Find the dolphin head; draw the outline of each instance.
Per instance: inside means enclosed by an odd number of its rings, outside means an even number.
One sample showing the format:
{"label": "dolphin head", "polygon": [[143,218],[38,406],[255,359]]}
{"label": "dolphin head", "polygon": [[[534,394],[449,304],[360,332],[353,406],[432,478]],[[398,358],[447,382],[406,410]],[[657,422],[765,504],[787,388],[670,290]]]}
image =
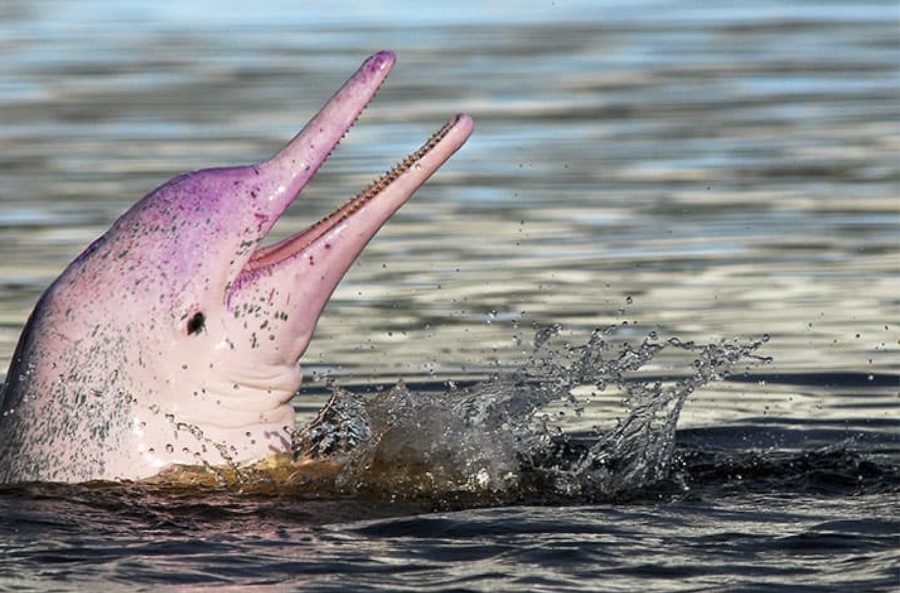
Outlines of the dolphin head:
{"label": "dolphin head", "polygon": [[393,53],[385,51],[371,56],[290,143],[271,158],[255,165],[197,171],[174,178],[139,201],[83,252],[45,292],[28,321],[9,371],[0,408],[0,482],[34,480],[73,481],[147,478],[174,464],[215,465],[253,461],[289,448],[295,418],[290,400],[300,386],[301,372],[297,363],[309,343],[319,317],[336,285],[377,230],[467,139],[474,125],[468,116],[457,115],[435,133],[426,144],[341,207],[302,232],[269,246],[262,246],[267,234],[369,103],[396,61]]}

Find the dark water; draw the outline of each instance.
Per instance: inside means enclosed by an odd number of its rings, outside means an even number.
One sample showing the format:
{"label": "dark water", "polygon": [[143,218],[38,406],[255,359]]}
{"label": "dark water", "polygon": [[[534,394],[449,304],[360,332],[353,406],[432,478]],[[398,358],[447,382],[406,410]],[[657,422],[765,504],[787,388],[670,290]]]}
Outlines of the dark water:
{"label": "dark water", "polygon": [[[826,3],[589,2],[454,4],[452,10],[405,2],[369,6],[335,2],[314,10],[268,1],[225,7],[209,2],[4,1],[0,12],[0,366],[5,368],[28,312],[43,289],[79,251],[138,197],[184,169],[253,161],[280,147],[366,55],[385,46],[398,51],[399,64],[372,106],[279,228],[284,234],[308,224],[418,145],[447,115],[466,110],[478,122],[474,138],[375,239],[334,295],[304,361],[308,382],[295,404],[306,422],[333,393],[367,407],[369,436],[339,480],[321,484],[257,484],[253,487],[65,486],[42,484],[0,490],[0,590],[219,590],[886,591],[900,587],[900,466],[897,398],[900,393],[900,14],[896,2]],[[533,337],[557,323],[563,330],[534,353]]]}

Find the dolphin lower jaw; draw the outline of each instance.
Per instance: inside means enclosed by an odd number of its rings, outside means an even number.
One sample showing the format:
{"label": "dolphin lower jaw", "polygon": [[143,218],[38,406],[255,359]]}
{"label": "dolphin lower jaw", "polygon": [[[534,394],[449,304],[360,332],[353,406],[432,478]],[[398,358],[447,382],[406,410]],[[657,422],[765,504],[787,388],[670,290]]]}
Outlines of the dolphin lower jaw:
{"label": "dolphin lower jaw", "polygon": [[[449,142],[440,150],[441,144],[455,128],[466,127],[471,128],[471,122],[467,115],[459,115],[437,130],[425,144],[387,172],[373,181],[366,189],[361,191],[353,198],[305,230],[276,244],[256,250],[251,256],[242,273],[243,276],[251,275],[255,270],[263,270],[285,261],[301,253],[317,240],[351,217],[359,210],[383,194],[394,194],[395,197],[391,204],[395,211],[459,146],[458,142]],[[426,173],[420,173],[412,177],[401,191],[396,190],[404,184],[398,180],[411,169],[420,170],[424,159],[434,150],[443,155],[437,165],[432,165]],[[381,225],[379,224],[371,231],[371,235]],[[396,183],[397,187],[392,187]]]}
{"label": "dolphin lower jaw", "polygon": [[[228,291],[225,303],[231,317],[244,323],[248,314],[262,320],[251,343],[262,349],[278,348],[283,362],[294,365],[306,349],[322,310],[341,279],[363,249],[380,228],[451,155],[464,143],[472,131],[473,123],[469,116],[460,113],[439,129],[422,146],[343,205],[305,230],[275,244],[255,251]],[[279,326],[278,332],[266,333],[265,327]]]}

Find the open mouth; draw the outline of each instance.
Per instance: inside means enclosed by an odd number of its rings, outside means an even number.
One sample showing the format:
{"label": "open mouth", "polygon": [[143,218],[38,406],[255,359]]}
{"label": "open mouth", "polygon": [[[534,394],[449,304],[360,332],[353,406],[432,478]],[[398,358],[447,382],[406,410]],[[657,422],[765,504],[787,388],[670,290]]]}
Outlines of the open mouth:
{"label": "open mouth", "polygon": [[[459,125],[461,120],[468,120],[468,116],[460,114],[435,131],[429,139],[417,150],[409,155],[388,171],[371,182],[369,186],[344,204],[306,229],[275,244],[258,249],[244,267],[244,272],[249,273],[278,263],[296,256],[335,227],[353,215],[369,202],[376,199],[399,178],[409,171],[421,166],[422,159],[438,147],[454,126]],[[463,121],[463,125],[471,125],[470,121]]]}
{"label": "open mouth", "polygon": [[[344,273],[376,232],[450,156],[465,143],[473,129],[473,121],[468,115],[458,114],[440,128],[421,146],[347,202],[308,228],[276,243],[247,253],[246,258],[229,290],[229,301],[245,288],[253,286],[258,290],[292,292],[304,295],[305,305],[314,310],[324,303]],[[260,223],[256,244],[263,240],[294,199],[309,182],[372,99],[396,61],[395,55],[389,51],[381,51],[368,58],[297,135],[271,159],[259,164],[255,170],[259,180],[267,188],[264,196],[250,191],[258,206]],[[320,264],[316,274],[307,274],[305,279],[300,278],[311,266]]]}

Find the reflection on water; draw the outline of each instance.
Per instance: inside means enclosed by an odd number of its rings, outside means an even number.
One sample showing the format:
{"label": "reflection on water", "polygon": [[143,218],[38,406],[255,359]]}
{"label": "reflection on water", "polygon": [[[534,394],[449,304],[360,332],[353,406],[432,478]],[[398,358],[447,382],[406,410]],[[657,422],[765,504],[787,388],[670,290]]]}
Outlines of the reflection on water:
{"label": "reflection on water", "polygon": [[[699,391],[683,410],[684,441],[694,448],[696,476],[744,475],[790,452],[788,467],[803,468],[804,450],[853,446],[896,457],[896,401],[900,363],[900,165],[900,63],[897,7],[891,2],[760,3],[642,2],[470,3],[452,12],[404,1],[387,6],[340,2],[301,11],[280,3],[142,2],[127,3],[6,0],[0,7],[0,313],[0,367],[6,368],[21,327],[40,292],[81,249],[142,194],[183,170],[262,159],[291,136],[365,55],[385,46],[397,50],[400,62],[377,99],[276,231],[286,235],[329,210],[412,149],[448,116],[462,110],[474,115],[477,131],[468,144],[380,233],[337,289],[304,360],[310,385],[296,405],[309,419],[325,400],[329,375],[346,385],[471,381],[526,360],[531,349],[518,336],[557,322],[584,336],[597,326],[618,325],[612,338],[637,346],[651,331],[699,343],[771,337],[759,352],[773,363]],[[403,563],[436,587],[489,580],[498,571],[508,586],[533,587],[541,575],[556,587],[590,587],[591,577],[647,588],[649,565],[666,586],[705,586],[728,574],[783,583],[812,574],[833,585],[843,577],[815,558],[833,558],[833,532],[856,545],[844,558],[878,553],[896,530],[897,502],[865,487],[867,509],[845,499],[784,512],[781,502],[751,496],[726,499],[718,510],[685,506],[572,511],[564,519],[509,510],[330,529],[309,534],[298,502],[257,506],[230,498],[220,504],[108,502],[125,524],[157,529],[147,554],[159,554],[199,523],[226,534],[222,554],[259,559],[266,554],[239,538],[239,518],[252,515],[258,538],[273,545],[286,522],[289,540],[310,542],[303,553],[325,550],[319,570],[350,570],[346,549],[355,549],[362,582],[394,585],[369,558]],[[46,529],[65,509],[76,507],[74,546],[95,529],[91,506],[69,491],[53,499],[45,517],[10,502],[14,532]],[[585,411],[558,420],[567,431],[608,425],[622,410],[622,392],[612,387],[595,396],[579,392]],[[521,539],[529,529],[550,550],[583,542],[584,564],[613,570],[570,575],[559,558],[539,555]],[[354,502],[322,501],[317,521],[400,514],[422,508],[390,509]],[[881,556],[853,576],[874,588],[892,583]],[[671,351],[650,361],[646,373],[673,377],[682,361]],[[545,568],[517,584],[499,549],[525,564]],[[853,453],[837,458],[841,475],[875,476]],[[505,536],[474,552],[471,530],[485,523]],[[51,560],[17,547],[10,573]],[[663,541],[682,572],[636,541]],[[285,579],[310,568],[295,562],[266,568]],[[150,583],[167,565],[149,560],[136,570]],[[697,551],[720,562],[711,575],[692,563]],[[790,572],[762,550],[790,555],[798,569]],[[397,535],[428,549],[425,559],[390,538]],[[734,457],[732,448],[769,451],[767,458]],[[247,583],[211,561],[216,579]],[[441,554],[470,555],[463,572]],[[635,526],[637,536],[609,527],[621,519]],[[755,491],[780,487],[773,470]],[[71,560],[72,549],[61,545],[58,558]],[[813,463],[812,481],[828,472]],[[448,533],[442,545],[427,534]]]}

